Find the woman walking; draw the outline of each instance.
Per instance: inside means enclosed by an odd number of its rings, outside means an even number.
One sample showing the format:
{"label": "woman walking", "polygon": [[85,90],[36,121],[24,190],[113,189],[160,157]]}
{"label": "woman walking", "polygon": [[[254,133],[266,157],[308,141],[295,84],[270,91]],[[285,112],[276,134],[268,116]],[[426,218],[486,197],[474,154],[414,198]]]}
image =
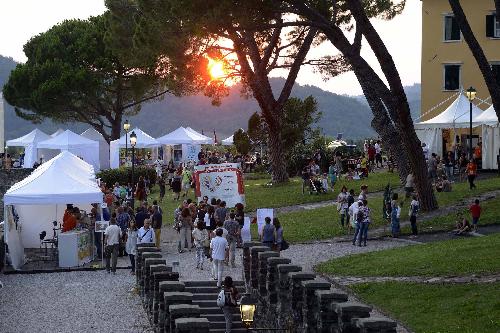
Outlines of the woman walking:
{"label": "woman walking", "polygon": [[239,232],[237,243],[237,247],[241,247],[243,242],[241,236],[241,230],[243,229],[244,225],[244,205],[240,203],[237,203],[235,206],[235,220],[238,222],[240,231]]}
{"label": "woman walking", "polygon": [[276,238],[275,232],[275,228],[271,223],[271,218],[266,216],[265,220],[265,224],[262,229],[261,232],[260,236],[262,243],[270,248],[272,248],[275,242]]}
{"label": "woman walking", "polygon": [[342,186],[341,191],[338,196],[337,199],[337,209],[340,215],[340,220],[342,228],[344,228],[344,222],[348,223],[347,219],[348,199],[348,195],[346,186]]}
{"label": "woman walking", "polygon": [[400,232],[400,215],[401,209],[398,203],[398,194],[394,193],[392,197],[391,204],[391,229],[392,237],[396,238],[399,236]]}
{"label": "woman walking", "polygon": [[363,246],[366,246],[369,225],[371,222],[371,210],[369,209],[367,200],[363,200],[363,206],[359,208],[358,215],[358,222],[359,220],[359,214],[361,214],[362,220],[360,223],[360,228],[359,233],[360,233],[358,246],[362,246],[361,244],[363,243]]}
{"label": "woman walking", "polygon": [[192,233],[196,250],[197,269],[203,270],[203,265],[205,254],[205,247],[208,241],[208,233],[205,227],[205,223],[199,220],[196,226]]}
{"label": "woman walking", "polygon": [[275,229],[276,239],[275,238],[276,251],[280,252],[282,248],[283,238],[283,229],[278,218],[273,218],[273,224]]}
{"label": "woman walking", "polygon": [[236,287],[234,287],[233,281],[230,276],[226,276],[223,283],[223,286],[225,302],[224,306],[222,308],[224,314],[225,322],[225,327],[226,325],[225,332],[227,333],[231,332],[232,326],[232,320],[235,306],[237,308],[237,302],[240,296]]}
{"label": "woman walking", "polygon": [[129,226],[127,230],[126,252],[128,253],[131,265],[131,274],[134,275],[135,273],[135,258],[137,246],[137,239],[138,231],[136,226],[135,221],[131,220]]}
{"label": "woman walking", "polygon": [[474,181],[477,175],[477,166],[473,158],[472,160],[472,157],[466,167],[466,172],[469,184],[471,190],[475,188],[476,188],[476,185],[474,183]]}
{"label": "woman walking", "polygon": [[187,208],[183,208],[181,215],[179,219],[180,223],[179,227],[180,239],[180,245],[179,253],[183,253],[183,249],[186,244],[189,251],[191,251],[191,231],[193,226],[193,222],[190,209],[186,207]]}

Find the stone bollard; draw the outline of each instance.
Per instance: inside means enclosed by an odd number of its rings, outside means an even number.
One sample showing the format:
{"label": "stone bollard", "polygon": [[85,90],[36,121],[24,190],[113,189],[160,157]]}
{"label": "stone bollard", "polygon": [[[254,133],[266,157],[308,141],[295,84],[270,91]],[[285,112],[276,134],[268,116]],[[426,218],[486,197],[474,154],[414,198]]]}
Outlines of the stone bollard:
{"label": "stone bollard", "polygon": [[160,332],[162,332],[165,326],[165,322],[167,310],[165,306],[164,295],[165,292],[182,292],[186,289],[184,283],[177,281],[160,281],[158,287],[159,300],[158,309],[158,323],[157,327],[158,327]]}
{"label": "stone bollard", "polygon": [[188,305],[192,304],[193,294],[188,292],[166,292],[163,294],[164,299],[165,311],[164,332],[169,332],[173,331],[174,322],[171,317],[169,310],[171,305],[184,304],[188,304]]}
{"label": "stone bollard", "polygon": [[288,327],[289,325],[294,323],[292,316],[290,314],[292,313],[291,308],[291,287],[292,283],[289,275],[294,272],[299,272],[303,269],[301,266],[289,264],[278,264],[277,269],[279,273],[279,277],[278,304],[278,323],[280,327]]}
{"label": "stone bollard", "polygon": [[397,323],[394,321],[384,317],[370,317],[366,318],[356,318],[352,320],[352,323],[358,328],[360,333],[396,333]]}
{"label": "stone bollard", "polygon": [[152,315],[153,302],[155,297],[154,290],[154,273],[166,271],[168,270],[169,266],[161,264],[157,265],[153,265],[149,266],[149,274],[148,272],[149,278],[149,282],[147,288],[148,291],[149,289],[149,295],[147,301],[147,310],[150,315]]}
{"label": "stone bollard", "polygon": [[322,333],[331,333],[333,328],[338,328],[338,318],[337,313],[332,310],[332,304],[339,303],[347,302],[349,296],[345,292],[339,289],[331,289],[327,290],[315,290],[316,300],[319,304],[320,308],[320,313],[317,319],[319,331]]}
{"label": "stone bollard", "polygon": [[261,252],[269,251],[270,249],[269,247],[265,246],[254,246],[250,248],[251,257],[251,261],[250,272],[251,280],[250,284],[252,289],[257,289],[258,287],[259,268],[258,253]]}
{"label": "stone bollard", "polygon": [[365,318],[370,317],[371,307],[360,303],[354,302],[346,302],[342,303],[338,303],[333,305],[338,316],[338,332],[347,333],[358,333],[359,329],[353,325],[352,320],[354,318]]}
{"label": "stone bollard", "polygon": [[204,318],[180,318],[175,320],[175,333],[209,333],[209,323],[208,319]]}
{"label": "stone bollard", "polygon": [[[151,254],[150,258],[151,257],[161,257],[160,249],[154,248],[145,247],[137,248],[137,252],[135,257],[136,265],[136,285],[139,289],[140,287],[140,283],[142,276],[142,268],[143,258],[144,254]],[[152,256],[155,255],[157,256]]]}
{"label": "stone bollard", "polygon": [[159,292],[159,283],[163,281],[178,281],[179,277],[179,273],[175,272],[171,272],[171,267],[167,267],[167,271],[157,272],[153,273],[153,281],[154,285],[152,291],[153,289],[153,324],[156,326],[158,323],[159,311],[159,307],[160,301],[163,295]]}
{"label": "stone bollard", "polygon": [[278,296],[279,274],[277,266],[281,264],[290,264],[291,260],[287,258],[271,257],[267,259],[267,266],[268,268],[267,277],[268,304],[278,304]]}
{"label": "stone bollard", "polygon": [[258,255],[259,268],[258,281],[258,291],[260,295],[260,296],[265,297],[267,294],[267,259],[270,258],[275,257],[279,257],[279,252],[273,251],[266,251],[262,252],[259,252]]}
{"label": "stone bollard", "polygon": [[149,267],[153,265],[166,265],[166,260],[161,258],[143,258],[142,279],[142,294],[143,304],[146,305],[148,304],[148,299],[151,295],[151,290],[149,289],[150,285],[150,278],[153,276],[150,276],[150,271]]}
{"label": "stone bollard", "polygon": [[181,318],[200,318],[201,309],[198,305],[186,304],[176,304],[174,305],[170,305],[168,311],[170,315],[170,321],[171,325],[170,332],[175,331],[175,320]]}
{"label": "stone bollard", "polygon": [[292,300],[291,298],[293,318],[295,323],[297,327],[302,327],[304,322],[302,308],[305,307],[303,296],[303,292],[302,281],[311,280],[315,279],[316,275],[314,273],[306,272],[293,272],[289,274],[291,281],[291,288]]}
{"label": "stone bollard", "polygon": [[250,274],[251,270],[251,255],[250,248],[256,246],[261,246],[262,244],[261,242],[251,241],[249,242],[244,242],[243,245],[243,259],[244,275],[244,279],[246,290],[248,293],[250,290],[250,284],[251,278]]}
{"label": "stone bollard", "polygon": [[320,304],[316,297],[315,292],[321,290],[328,290],[331,288],[331,284],[324,279],[316,278],[317,279],[303,281],[301,282],[303,290],[303,305],[302,309],[305,332],[311,333],[315,333],[320,332],[318,326],[318,319],[320,316],[321,309]]}

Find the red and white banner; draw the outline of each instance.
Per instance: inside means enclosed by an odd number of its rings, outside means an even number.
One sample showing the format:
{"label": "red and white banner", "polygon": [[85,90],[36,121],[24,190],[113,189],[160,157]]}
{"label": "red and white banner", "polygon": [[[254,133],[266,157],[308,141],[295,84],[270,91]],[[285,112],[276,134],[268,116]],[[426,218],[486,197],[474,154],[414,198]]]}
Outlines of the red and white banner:
{"label": "red and white banner", "polygon": [[233,207],[238,203],[245,204],[245,199],[242,173],[237,163],[225,163],[223,164],[212,164],[195,166],[194,180],[196,185],[195,192],[196,197],[200,200],[205,196],[209,197],[209,202],[213,198],[219,199],[226,202],[227,207]]}

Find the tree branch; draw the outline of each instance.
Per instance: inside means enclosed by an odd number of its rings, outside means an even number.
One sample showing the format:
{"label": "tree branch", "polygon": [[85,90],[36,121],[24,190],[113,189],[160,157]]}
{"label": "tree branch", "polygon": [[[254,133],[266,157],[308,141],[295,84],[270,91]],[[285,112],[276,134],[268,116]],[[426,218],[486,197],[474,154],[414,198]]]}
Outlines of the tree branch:
{"label": "tree branch", "polygon": [[136,105],[140,104],[144,102],[161,96],[167,93],[173,93],[169,90],[166,90],[162,91],[153,95],[146,97],[123,106],[123,110],[125,110]]}

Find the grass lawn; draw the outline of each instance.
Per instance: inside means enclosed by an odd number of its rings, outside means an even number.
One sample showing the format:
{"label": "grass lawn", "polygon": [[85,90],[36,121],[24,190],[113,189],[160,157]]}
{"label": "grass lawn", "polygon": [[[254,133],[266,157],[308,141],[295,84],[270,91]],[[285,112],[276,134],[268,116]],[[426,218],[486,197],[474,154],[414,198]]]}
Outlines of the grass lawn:
{"label": "grass lawn", "polygon": [[320,264],[316,268],[319,272],[345,276],[455,276],[477,274],[500,273],[500,233],[487,236],[481,237],[470,237],[419,245],[410,246],[343,257]]}
{"label": "grass lawn", "polygon": [[479,333],[500,332],[500,283],[482,284],[451,284],[441,285],[395,282],[388,282],[384,283],[371,283],[355,285],[351,287],[364,301],[376,305],[393,317],[403,322],[414,332]]}
{"label": "grass lawn", "polygon": [[470,198],[483,193],[500,189],[500,177],[492,177],[480,180],[476,182],[477,188],[471,191],[467,182],[454,183],[453,185],[452,192],[436,192],[436,196],[438,200],[439,206],[447,206],[451,204],[455,203],[465,198]]}

